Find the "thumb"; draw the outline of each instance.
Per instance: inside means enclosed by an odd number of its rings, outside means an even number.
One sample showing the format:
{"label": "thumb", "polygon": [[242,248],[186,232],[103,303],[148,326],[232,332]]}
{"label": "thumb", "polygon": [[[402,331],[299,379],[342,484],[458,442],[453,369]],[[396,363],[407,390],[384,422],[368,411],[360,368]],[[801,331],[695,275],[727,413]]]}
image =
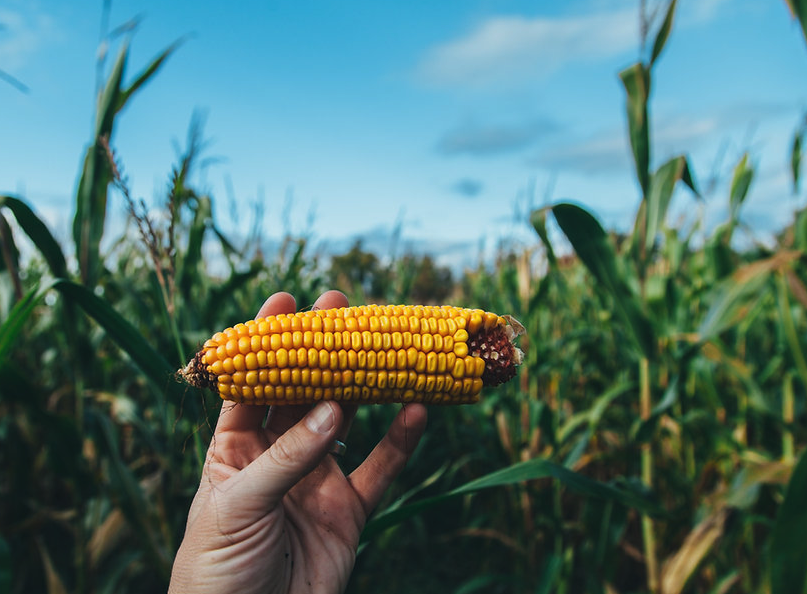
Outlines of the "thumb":
{"label": "thumb", "polygon": [[332,402],[321,402],[296,424],[283,434],[265,451],[242,471],[238,487],[238,496],[245,501],[255,502],[263,511],[274,508],[292,487],[315,468],[327,454],[335,438],[336,432],[341,423],[342,412],[339,406]]}

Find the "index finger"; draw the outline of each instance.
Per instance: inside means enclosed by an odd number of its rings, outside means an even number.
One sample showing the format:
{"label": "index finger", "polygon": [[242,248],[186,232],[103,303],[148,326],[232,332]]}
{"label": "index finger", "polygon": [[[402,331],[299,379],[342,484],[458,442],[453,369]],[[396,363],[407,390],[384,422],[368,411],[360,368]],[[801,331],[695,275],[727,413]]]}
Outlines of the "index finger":
{"label": "index finger", "polygon": [[[239,404],[232,401],[224,401],[221,408],[216,428],[216,433],[228,431],[247,431],[260,429],[267,412],[267,405],[259,405]],[[278,292],[269,297],[264,303],[256,314],[256,318],[285,313],[294,313],[296,309],[296,303],[294,298],[291,294],[284,292]]]}

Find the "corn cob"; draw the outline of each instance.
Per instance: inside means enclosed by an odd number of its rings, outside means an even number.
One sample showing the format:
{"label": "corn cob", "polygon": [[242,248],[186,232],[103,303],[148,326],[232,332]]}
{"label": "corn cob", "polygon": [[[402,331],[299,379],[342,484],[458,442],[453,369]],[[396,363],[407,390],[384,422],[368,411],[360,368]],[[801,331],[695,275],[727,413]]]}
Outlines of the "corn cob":
{"label": "corn cob", "polygon": [[209,339],[179,375],[191,385],[216,391],[223,399],[252,404],[303,404],[325,399],[358,403],[413,402],[458,404],[476,402],[483,386],[495,386],[513,378],[523,355],[512,341],[525,330],[515,319],[480,310],[445,306],[387,306],[367,305],[278,315],[248,321],[219,332]]}

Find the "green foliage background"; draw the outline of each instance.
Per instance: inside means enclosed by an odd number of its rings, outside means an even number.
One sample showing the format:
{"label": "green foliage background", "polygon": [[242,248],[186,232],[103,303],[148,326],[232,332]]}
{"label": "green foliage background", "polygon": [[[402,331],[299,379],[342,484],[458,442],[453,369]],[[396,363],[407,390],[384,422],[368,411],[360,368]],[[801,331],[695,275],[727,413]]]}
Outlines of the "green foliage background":
{"label": "green foliage background", "polygon": [[[78,185],[71,245],[60,245],[23,197],[0,197],[0,592],[164,592],[219,405],[215,396],[178,384],[172,374],[212,332],[249,317],[271,292],[286,289],[308,305],[327,287],[343,289],[353,302],[448,302],[512,314],[528,328],[522,344],[528,356],[517,380],[487,393],[481,405],[432,409],[424,441],[365,531],[349,592],[764,592],[807,593],[807,455],[807,209],[798,206],[773,246],[736,250],[734,235],[754,236],[739,216],[754,178],[753,158],[744,154],[735,167],[727,201],[727,220],[713,229],[671,227],[665,215],[676,188],[686,187],[691,201],[702,200],[686,155],[676,156],[653,170],[650,95],[654,69],[674,24],[674,0],[651,30],[648,56],[619,74],[625,89],[628,130],[641,198],[630,234],[608,233],[588,210],[569,202],[533,211],[534,245],[502,248],[493,267],[482,264],[457,279],[427,256],[401,255],[389,262],[359,245],[328,260],[303,237],[286,236],[278,253],[265,257],[257,230],[238,243],[214,220],[213,197],[199,192],[191,182],[204,147],[200,122],[193,119],[184,153],[173,168],[162,216],[155,217],[131,197],[110,144],[119,112],[146,84],[178,47],[171,46],[125,83],[129,49],[124,43],[98,98],[97,117]],[[382,435],[397,407],[362,407],[352,429],[347,468],[357,465]],[[120,237],[104,237],[109,192],[121,192],[130,212]],[[806,123],[796,124],[790,155],[794,192],[798,197]],[[550,239],[549,225],[556,224],[574,250],[568,254]],[[220,254],[224,273],[207,274],[211,251]],[[793,13],[805,27],[806,2],[790,0]],[[33,243],[34,255],[23,259],[18,246],[23,237]]]}

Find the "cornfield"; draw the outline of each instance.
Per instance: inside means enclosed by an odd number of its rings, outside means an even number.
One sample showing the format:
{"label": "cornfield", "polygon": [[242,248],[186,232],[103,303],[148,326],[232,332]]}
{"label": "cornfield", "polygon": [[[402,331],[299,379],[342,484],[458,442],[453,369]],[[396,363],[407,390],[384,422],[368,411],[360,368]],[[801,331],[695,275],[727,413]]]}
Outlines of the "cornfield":
{"label": "cornfield", "polygon": [[[804,594],[807,589],[807,210],[798,194],[805,123],[795,123],[790,166],[796,203],[791,223],[764,246],[740,217],[755,176],[752,155],[744,154],[735,165],[725,200],[727,220],[709,229],[701,218],[685,228],[671,224],[666,214],[674,193],[694,203],[704,200],[685,154],[654,165],[649,88],[673,22],[675,0],[666,6],[645,58],[622,72],[629,137],[640,200],[630,232],[607,231],[589,211],[575,202],[555,203],[531,212],[532,245],[502,247],[493,266],[484,263],[448,281],[430,259],[408,254],[386,262],[357,248],[333,259],[313,250],[308,239],[288,235],[276,255],[265,256],[258,233],[236,239],[214,219],[213,197],[197,190],[191,181],[203,145],[199,121],[192,122],[185,150],[169,173],[170,184],[159,216],[131,196],[111,139],[121,110],[143,88],[178,47],[168,47],[126,84],[123,75],[130,47],[123,45],[98,97],[96,123],[79,177],[70,245],[60,244],[23,196],[0,197],[0,593],[164,593],[220,403],[216,395],[179,383],[174,374],[213,332],[249,318],[270,292],[288,290],[304,305],[335,284],[355,303],[441,302],[511,314],[527,327],[520,343],[527,356],[516,380],[486,392],[480,405],[432,408],[424,441],[365,529],[349,592],[712,593],[747,592]],[[353,424],[345,467],[355,466],[381,437],[400,404],[361,407]],[[129,209],[126,227],[116,239],[104,235],[110,193],[122,195]],[[792,13],[807,27],[805,3],[791,0]],[[212,257],[221,273],[207,273]]]}

